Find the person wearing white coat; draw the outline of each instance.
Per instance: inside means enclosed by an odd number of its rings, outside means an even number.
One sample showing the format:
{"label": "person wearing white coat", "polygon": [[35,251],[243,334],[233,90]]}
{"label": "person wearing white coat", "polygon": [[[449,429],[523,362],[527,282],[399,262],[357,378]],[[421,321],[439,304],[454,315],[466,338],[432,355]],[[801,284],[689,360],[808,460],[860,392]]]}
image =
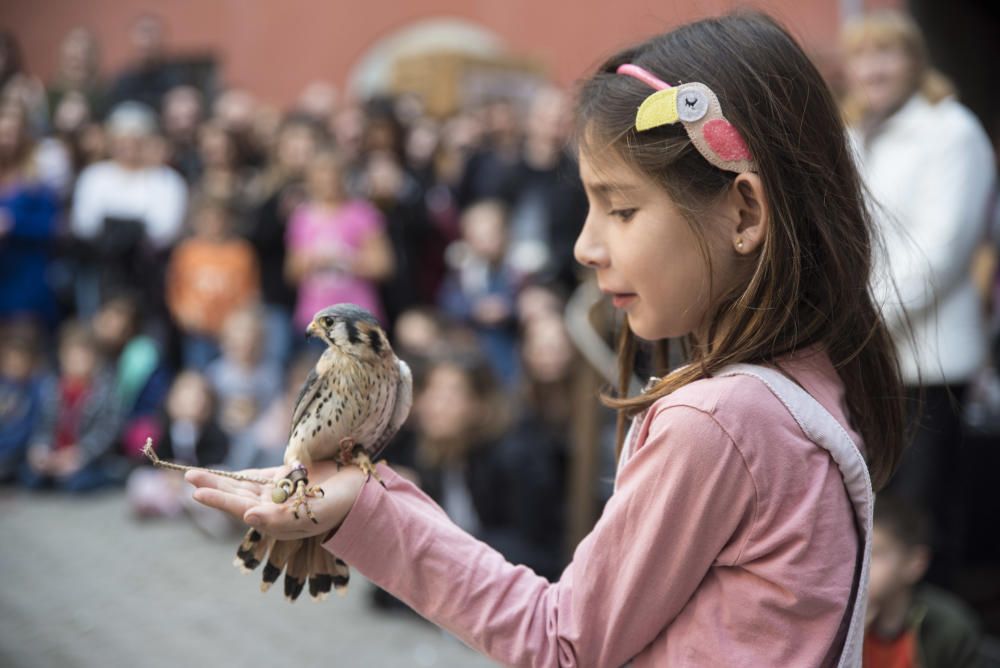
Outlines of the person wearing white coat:
{"label": "person wearing white coat", "polygon": [[946,81],[929,67],[919,29],[905,14],[883,11],[859,19],[845,29],[849,94],[845,104],[861,172],[870,193],[872,211],[885,245],[877,259],[875,289],[898,349],[902,373],[912,408],[913,440],[890,487],[897,494],[925,507],[935,520],[935,566],[930,576],[945,585],[960,565],[964,509],[961,504],[961,425],[958,409],[967,385],[988,361],[987,327],[970,270],[973,254],[987,233],[987,222],[996,198],[996,164],[990,140],[974,115],[956,100]]}
{"label": "person wearing white coat", "polygon": [[93,164],[84,169],[77,180],[69,223],[70,231],[81,255],[81,267],[75,282],[77,309],[82,316],[90,317],[108,295],[124,289],[139,290],[142,298],[155,314],[162,312],[162,273],[164,269],[164,257],[181,233],[187,204],[187,187],[179,173],[148,155],[156,128],[156,117],[153,111],[136,102],[126,102],[113,109],[106,124],[111,143],[111,159]]}

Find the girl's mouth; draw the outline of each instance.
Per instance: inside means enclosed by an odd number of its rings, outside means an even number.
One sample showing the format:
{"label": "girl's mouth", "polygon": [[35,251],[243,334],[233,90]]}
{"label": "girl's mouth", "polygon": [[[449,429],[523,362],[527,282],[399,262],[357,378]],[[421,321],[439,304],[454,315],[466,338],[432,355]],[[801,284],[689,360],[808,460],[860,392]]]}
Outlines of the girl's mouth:
{"label": "girl's mouth", "polygon": [[632,305],[637,298],[636,293],[612,293],[612,302],[615,308],[621,309],[625,309]]}

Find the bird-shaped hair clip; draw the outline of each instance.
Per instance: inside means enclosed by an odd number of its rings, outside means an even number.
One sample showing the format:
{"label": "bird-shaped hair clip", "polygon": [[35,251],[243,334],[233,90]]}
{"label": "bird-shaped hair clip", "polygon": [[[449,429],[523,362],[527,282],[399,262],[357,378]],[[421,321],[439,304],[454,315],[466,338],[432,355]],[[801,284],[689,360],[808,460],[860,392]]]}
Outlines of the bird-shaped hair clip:
{"label": "bird-shaped hair clip", "polygon": [[736,128],[723,116],[718,98],[710,88],[702,83],[692,82],[673,87],[639,66],[632,64],[623,64],[616,69],[617,73],[638,79],[655,90],[641,103],[636,115],[636,128],[639,132],[681,121],[694,145],[708,162],[721,169],[735,172],[758,171],[745,141]]}

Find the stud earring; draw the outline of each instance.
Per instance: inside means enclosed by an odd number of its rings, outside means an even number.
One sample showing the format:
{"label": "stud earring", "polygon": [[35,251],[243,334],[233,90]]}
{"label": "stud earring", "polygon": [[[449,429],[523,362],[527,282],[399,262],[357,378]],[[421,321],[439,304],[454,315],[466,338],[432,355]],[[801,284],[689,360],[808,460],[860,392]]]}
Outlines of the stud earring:
{"label": "stud earring", "polygon": [[738,250],[742,250],[743,246],[743,242],[742,238],[738,238],[736,243],[736,247]]}

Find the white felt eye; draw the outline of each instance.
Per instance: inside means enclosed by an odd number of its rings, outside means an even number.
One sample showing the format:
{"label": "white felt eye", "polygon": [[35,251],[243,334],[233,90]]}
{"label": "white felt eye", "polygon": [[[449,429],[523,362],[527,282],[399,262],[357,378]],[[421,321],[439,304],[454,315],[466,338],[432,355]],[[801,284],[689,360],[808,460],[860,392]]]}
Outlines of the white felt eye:
{"label": "white felt eye", "polygon": [[683,121],[688,122],[694,122],[699,120],[704,117],[708,110],[709,102],[705,92],[698,87],[694,86],[687,86],[678,91],[677,102],[677,109],[679,118]]}

